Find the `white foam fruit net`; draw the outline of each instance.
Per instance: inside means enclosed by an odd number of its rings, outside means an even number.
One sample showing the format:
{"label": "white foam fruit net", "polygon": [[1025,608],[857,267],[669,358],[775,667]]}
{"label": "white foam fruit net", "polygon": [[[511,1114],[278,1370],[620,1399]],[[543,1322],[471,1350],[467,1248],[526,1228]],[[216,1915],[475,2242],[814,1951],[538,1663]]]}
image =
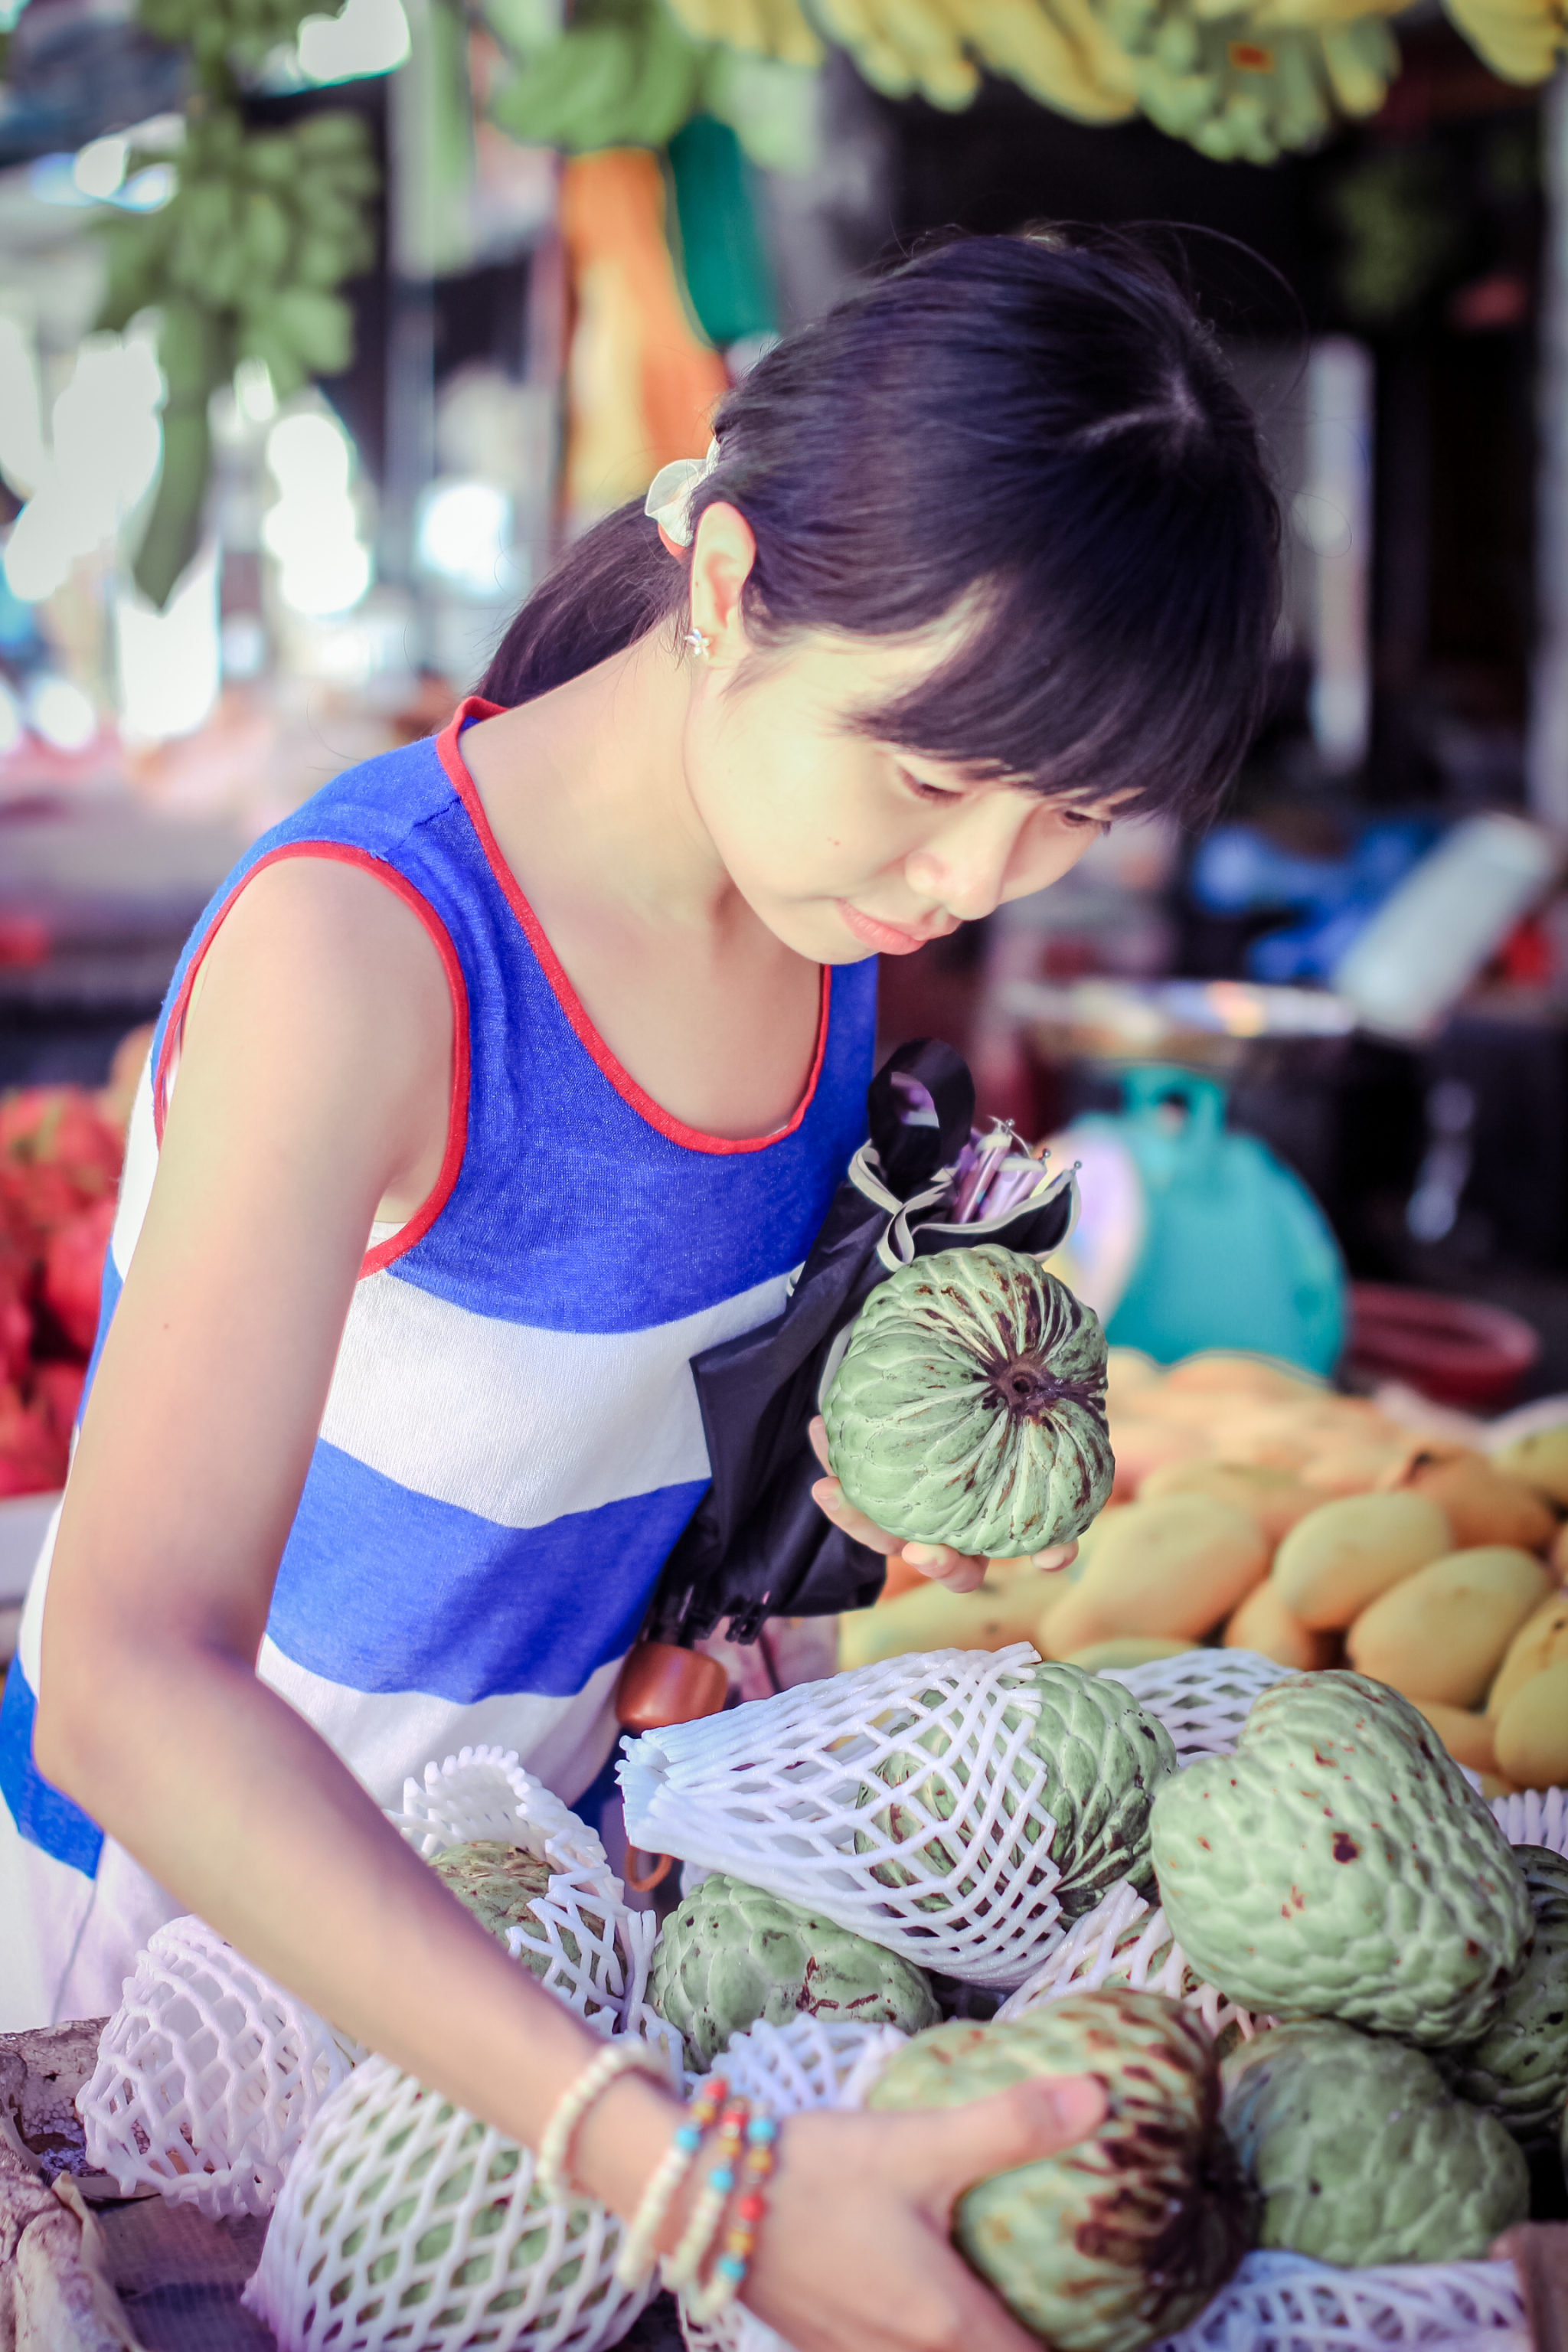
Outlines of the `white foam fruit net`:
{"label": "white foam fruit net", "polygon": [[1145,1712],[1157,1717],[1170,1733],[1182,1765],[1198,1756],[1233,1752],[1242,1726],[1258,1696],[1293,1671],[1255,1653],[1242,1650],[1196,1650],[1129,1667],[1102,1669],[1103,1678],[1116,1680],[1131,1691]]}
{"label": "white foam fruit net", "polygon": [[1247,2254],[1235,2277],[1195,2322],[1156,2352],[1391,2352],[1389,2347],[1474,2345],[1483,2336],[1502,2351],[1525,2352],[1527,2335],[1511,2347],[1509,2334],[1524,2329],[1524,2311],[1514,2266],[1505,2260],[1341,2270],[1293,2253],[1260,2251]]}
{"label": "white foam fruit net", "polygon": [[638,1846],[733,1874],[820,1913],[921,1965],[974,1984],[1007,1989],[1020,1981],[1060,1934],[1056,1868],[1047,1856],[1056,1824],[1042,1804],[1047,1768],[1028,1744],[1041,1702],[1023,1678],[1037,1654],[1022,1643],[994,1653],[944,1651],[904,1656],[796,1687],[700,1721],[649,1731],[629,1745],[619,1768],[629,1840]]}
{"label": "white foam fruit net", "polygon": [[[892,2026],[870,2026],[846,2021],[828,2021],[804,2014],[777,2028],[762,2021],[732,2038],[714,2064],[732,2088],[777,2117],[814,2109],[859,2107],[872,2081],[908,2037]],[[695,2322],[683,2298],[679,2305],[680,2326],[689,2352],[791,2352],[784,2338],[738,2304],[731,2304],[710,2322]]]}
{"label": "white foam fruit net", "polygon": [[422,1782],[405,1780],[403,1809],[387,1816],[426,1859],[471,1841],[495,1841],[516,1845],[550,1867],[550,1888],[531,1904],[535,1926],[510,1927],[507,1940],[515,1958],[528,1957],[542,1982],[601,2031],[613,2031],[641,2009],[657,1925],[654,1914],[630,1912],[599,1838],[552,1793],[521,1767],[516,1751],[483,1746],[464,1748],[440,1764],[427,1763]]}
{"label": "white foam fruit net", "polygon": [[1164,1994],[1194,2011],[1215,2039],[1234,2026],[1243,2040],[1251,2040],[1257,2028],[1251,2015],[1198,1976],[1173,1938],[1162,1908],[1152,1907],[1123,1879],[1109,1889],[1097,1906],[1079,1919],[1043,1963],[1005,2001],[996,2015],[1005,2021],[1020,2017],[1040,2005],[1114,1982],[1117,1986]]}
{"label": "white foam fruit net", "polygon": [[1557,1786],[1543,1791],[1525,1790],[1491,1801],[1491,1811],[1510,1843],[1543,1846],[1568,1859],[1568,1790]]}
{"label": "white foam fruit net", "polygon": [[103,2031],[96,2072],[77,2096],[89,2163],[112,2177],[123,2195],[155,2188],[171,2202],[190,2203],[210,2218],[270,2210],[312,2116],[355,2063],[356,2047],[248,1963],[200,1919],[187,1916],[159,1927],[138,1959],[119,2010]]}
{"label": "white foam fruit net", "polygon": [[654,2292],[655,2278],[629,2291],[613,2280],[623,2225],[603,2207],[587,2199],[545,2203],[535,2191],[533,2154],[376,2056],[356,2070],[318,2113],[284,2189],[244,2302],[272,2331],[281,2352],[449,2352],[481,2344],[493,2352],[596,2352],[624,2336]]}

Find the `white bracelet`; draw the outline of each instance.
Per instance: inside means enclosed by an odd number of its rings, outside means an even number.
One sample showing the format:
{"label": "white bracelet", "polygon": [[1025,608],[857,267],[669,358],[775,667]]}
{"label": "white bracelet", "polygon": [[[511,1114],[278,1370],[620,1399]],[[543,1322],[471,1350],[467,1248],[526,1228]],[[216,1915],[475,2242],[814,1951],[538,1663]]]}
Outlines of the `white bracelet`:
{"label": "white bracelet", "polygon": [[572,2142],[589,2108],[622,2072],[642,2070],[667,2084],[667,2070],[661,2058],[642,2041],[622,2036],[599,2051],[558,2101],[541,2136],[535,2167],[535,2183],[547,2202],[565,2202],[574,2195],[567,2170]]}

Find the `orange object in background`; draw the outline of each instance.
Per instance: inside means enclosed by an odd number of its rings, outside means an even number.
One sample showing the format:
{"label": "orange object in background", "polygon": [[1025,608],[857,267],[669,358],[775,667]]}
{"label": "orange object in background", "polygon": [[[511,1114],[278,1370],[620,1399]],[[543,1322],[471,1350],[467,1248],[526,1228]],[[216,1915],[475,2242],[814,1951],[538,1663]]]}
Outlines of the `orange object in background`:
{"label": "orange object in background", "polygon": [[563,170],[560,219],[571,272],[574,314],[568,370],[569,416],[566,465],[568,528],[578,530],[644,490],[662,466],[679,457],[702,456],[709,441],[710,414],[729,382],[721,357],[702,339],[688,310],[666,235],[666,189],[658,162],[647,150],[616,149],[568,160]]}
{"label": "orange object in background", "polygon": [[637,1643],[628,1654],[616,1684],[616,1717],[623,1728],[634,1734],[701,1718],[723,1710],[730,1682],[723,1664],[709,1655],[679,1644],[652,1641]]}

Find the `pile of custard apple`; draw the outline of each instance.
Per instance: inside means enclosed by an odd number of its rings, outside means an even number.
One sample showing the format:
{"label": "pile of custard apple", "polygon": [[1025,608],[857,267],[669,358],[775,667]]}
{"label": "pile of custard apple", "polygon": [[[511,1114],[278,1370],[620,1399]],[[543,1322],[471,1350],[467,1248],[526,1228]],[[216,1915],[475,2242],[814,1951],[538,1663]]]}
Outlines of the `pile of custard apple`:
{"label": "pile of custard apple", "polygon": [[[1029,1668],[1041,1702],[1029,1755],[1047,1768],[1037,1806],[1067,1927],[1124,1882],[1159,1904],[1191,1970],[1253,2017],[1258,2030],[1222,2056],[1193,2008],[1116,1979],[995,2020],[995,1997],[927,1974],[906,1958],[769,1891],[719,1874],[701,1879],[666,1919],[654,1958],[648,1998],[681,2037],[693,2071],[713,2066],[733,2033],[804,2013],[897,2027],[910,2038],[872,2087],[874,2107],[928,2108],[984,2096],[1032,2074],[1095,2074],[1106,2088],[1106,2119],[1079,2147],[979,2182],[954,2209],[953,2242],[1027,2330],[1060,2352],[1139,2352],[1195,2319],[1251,2246],[1286,2249],[1343,2267],[1483,2259],[1500,2232],[1531,2214],[1559,2210],[1568,2149],[1568,1861],[1543,1848],[1512,1845],[1419,1713],[1390,1689],[1345,1670],[1287,1676],[1256,1700],[1233,1752],[1179,1764],[1169,1733],[1121,1685],[1064,1664]],[[952,1870],[931,1827],[942,1759],[921,1748],[884,1762],[885,1831],[912,1783],[926,1801],[910,1817],[906,1884]]]}

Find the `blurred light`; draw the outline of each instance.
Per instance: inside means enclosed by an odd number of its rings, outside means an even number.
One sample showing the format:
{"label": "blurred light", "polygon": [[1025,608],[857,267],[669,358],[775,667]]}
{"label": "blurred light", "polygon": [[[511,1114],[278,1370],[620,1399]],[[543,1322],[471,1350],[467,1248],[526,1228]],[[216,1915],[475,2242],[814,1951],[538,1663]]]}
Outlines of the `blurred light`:
{"label": "blurred light", "polygon": [[234,395],[240,415],[248,425],[260,425],[270,423],[277,414],[278,403],[275,390],[266,361],[254,356],[242,358],[237,365],[233,383]]}
{"label": "blurred light", "polygon": [[169,202],[177,186],[177,173],[172,165],[161,163],[147,165],[125,183],[111,200],[121,208],[143,213],[155,211]]}
{"label": "blurred light", "polygon": [[242,683],[258,677],[266,666],[268,647],[267,631],[259,614],[237,613],[224,618],[220,632],[220,656],[223,677]]}
{"label": "blurred light", "polygon": [[99,730],[97,712],[89,696],[76,683],[57,675],[43,674],[35,680],[27,695],[26,708],[28,725],[47,743],[59,751],[73,752],[85,749],[95,738]]}
{"label": "blurred light", "polygon": [[194,563],[166,607],[161,613],[133,590],[122,591],[116,602],[115,619],[120,679],[121,724],[126,736],[146,741],[193,732],[206,719],[217,698],[220,683],[217,553],[210,544]]}
{"label": "blurred light", "polygon": [[4,563],[11,592],[25,602],[40,602],[62,584],[75,562],[101,545],[149,488],[157,473],[163,442],[158,412],[163,387],[151,348],[144,339],[96,334],[82,343],[71,378],[54,404],[52,446],[32,494],[11,531]]}
{"label": "blurred light", "polygon": [[434,484],[424,496],[416,537],[421,568],[468,593],[484,598],[512,592],[517,570],[511,549],[511,502],[505,491],[491,484],[470,479]]}
{"label": "blurred light", "polygon": [[271,427],[266,445],[268,464],[281,495],[262,520],[262,543],[279,562],[279,593],[294,610],[311,617],[342,613],[360,602],[372,583],[370,554],[359,541],[358,518],[350,491],[353,452],[347,432],[334,417],[318,411],[285,416]]}
{"label": "blurred light", "polygon": [[321,84],[384,74],[401,66],[410,55],[410,35],[401,0],[349,0],[336,16],[316,15],[304,16],[299,27],[298,46],[300,67],[308,80]]}
{"label": "blurred light", "polygon": [[16,749],[23,737],[24,724],[21,709],[16,698],[4,680],[0,680],[0,757],[4,757]]}
{"label": "blurred light", "polygon": [[129,147],[126,138],[119,133],[95,138],[79,150],[74,159],[72,179],[80,194],[95,200],[107,200],[115,194],[124,181]]}
{"label": "blurred light", "polygon": [[267,463],[285,499],[337,499],[346,494],[352,472],[352,451],[345,430],[335,419],[325,415],[306,413],[286,417],[276,424],[267,438]]}

